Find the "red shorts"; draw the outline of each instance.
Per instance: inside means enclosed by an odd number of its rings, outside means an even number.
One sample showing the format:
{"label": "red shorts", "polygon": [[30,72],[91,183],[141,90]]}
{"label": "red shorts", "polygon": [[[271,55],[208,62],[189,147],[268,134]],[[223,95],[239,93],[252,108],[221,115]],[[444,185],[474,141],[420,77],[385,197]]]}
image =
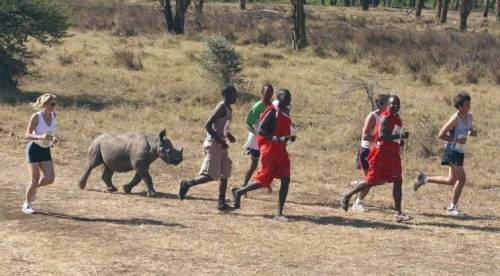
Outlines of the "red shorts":
{"label": "red shorts", "polygon": [[258,172],[254,179],[257,185],[261,187],[270,187],[273,180],[285,177],[290,177],[291,166],[289,156],[286,154],[275,155],[271,154],[262,154],[260,160],[261,164]]}
{"label": "red shorts", "polygon": [[399,155],[385,155],[379,153],[370,163],[366,180],[369,185],[372,185],[378,182],[391,182],[402,181],[402,171],[401,160]]}

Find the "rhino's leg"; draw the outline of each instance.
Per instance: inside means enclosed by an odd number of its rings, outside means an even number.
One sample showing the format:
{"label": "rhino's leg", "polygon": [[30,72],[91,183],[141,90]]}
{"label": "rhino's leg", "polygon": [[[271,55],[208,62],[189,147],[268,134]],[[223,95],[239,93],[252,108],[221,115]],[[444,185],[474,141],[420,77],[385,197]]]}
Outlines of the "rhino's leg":
{"label": "rhino's leg", "polygon": [[136,173],[131,181],[127,184],[123,186],[124,192],[126,193],[130,193],[135,186],[140,182],[142,178],[141,177],[138,173]]}
{"label": "rhino's leg", "polygon": [[78,185],[80,189],[84,189],[86,185],[88,178],[90,175],[93,169],[97,167],[103,163],[103,160],[100,151],[99,146],[96,142],[95,144],[93,144],[89,152],[89,158],[88,165],[86,171],[80,180]]}
{"label": "rhino's leg", "polygon": [[118,190],[113,186],[112,182],[113,170],[112,170],[106,166],[105,167],[105,168],[102,175],[102,179],[105,183],[109,192],[115,192]]}
{"label": "rhino's leg", "polygon": [[154,196],[156,193],[156,192],[153,187],[153,183],[152,178],[149,173],[148,169],[138,169],[137,172],[141,177],[145,183],[147,188],[147,196],[150,197]]}

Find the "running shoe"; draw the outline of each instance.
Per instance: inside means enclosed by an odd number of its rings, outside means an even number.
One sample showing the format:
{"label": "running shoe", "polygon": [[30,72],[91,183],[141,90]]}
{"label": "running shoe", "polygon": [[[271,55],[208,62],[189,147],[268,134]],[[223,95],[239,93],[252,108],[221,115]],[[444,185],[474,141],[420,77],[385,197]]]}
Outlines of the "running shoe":
{"label": "running shoe", "polygon": [[368,210],[364,204],[365,203],[361,200],[357,199],[352,206],[352,209],[359,212],[366,212]]}
{"label": "running shoe", "polygon": [[347,212],[349,207],[349,198],[347,198],[346,193],[342,193],[344,194],[341,194],[340,203],[342,209]]}
{"label": "running shoe", "polygon": [[281,222],[288,222],[288,218],[282,215],[276,215],[275,218],[276,221]]}
{"label": "running shoe", "polygon": [[454,205],[450,203],[447,210],[447,214],[451,216],[456,216],[460,217],[466,215],[459,209],[458,205]]}
{"label": "running shoe", "polygon": [[395,218],[397,222],[403,222],[412,220],[412,217],[404,213],[397,213],[396,215],[395,213]]}
{"label": "running shoe", "polygon": [[241,200],[241,193],[238,193],[238,189],[233,189],[232,193],[233,197],[234,209],[238,209],[240,208]]}
{"label": "running shoe", "polygon": [[229,206],[229,205],[224,202],[220,202],[217,207],[218,210],[221,211],[229,211],[233,210],[233,208]]}
{"label": "running shoe", "polygon": [[179,192],[179,196],[180,200],[184,200],[185,197],[189,189],[188,182],[187,180],[182,180],[180,184]]}
{"label": "running shoe", "polygon": [[24,203],[22,207],[22,211],[26,214],[32,214],[36,211],[32,208],[32,204],[27,202],[24,202]]}
{"label": "running shoe", "polygon": [[425,173],[420,172],[415,179],[414,188],[415,193],[420,187],[421,187],[427,183],[427,175],[423,174]]}

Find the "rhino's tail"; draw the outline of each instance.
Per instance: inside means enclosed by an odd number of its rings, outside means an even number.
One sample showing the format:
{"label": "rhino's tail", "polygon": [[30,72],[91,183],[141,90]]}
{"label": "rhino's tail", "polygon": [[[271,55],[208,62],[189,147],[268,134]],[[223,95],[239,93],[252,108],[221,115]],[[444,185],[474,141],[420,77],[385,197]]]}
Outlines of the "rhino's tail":
{"label": "rhino's tail", "polygon": [[94,133],[91,137],[92,142],[94,139],[95,141],[95,137],[96,138],[104,133]]}

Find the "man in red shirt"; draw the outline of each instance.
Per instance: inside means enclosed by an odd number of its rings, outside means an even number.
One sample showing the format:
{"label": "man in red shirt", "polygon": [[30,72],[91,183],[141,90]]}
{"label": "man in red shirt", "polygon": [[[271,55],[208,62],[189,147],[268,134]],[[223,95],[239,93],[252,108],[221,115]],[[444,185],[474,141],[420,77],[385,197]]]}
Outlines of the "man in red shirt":
{"label": "man in red shirt", "polygon": [[235,210],[240,208],[241,197],[244,193],[264,187],[270,187],[273,179],[278,178],[282,181],[279,193],[279,200],[278,211],[274,219],[280,221],[287,221],[287,219],[283,214],[283,208],[287,197],[290,180],[290,160],[286,148],[288,141],[294,142],[296,137],[291,135],[291,131],[292,121],[289,115],[289,111],[288,107],[291,101],[291,95],[289,91],[281,88],[278,92],[278,97],[279,103],[277,107],[271,105],[267,107],[260,117],[260,128],[257,140],[261,155],[261,165],[257,174],[254,178],[254,181],[248,185],[233,191],[234,203]]}
{"label": "man in red shirt", "polygon": [[401,143],[402,139],[407,139],[410,133],[402,131],[402,121],[398,113],[400,109],[400,99],[394,95],[389,97],[388,107],[386,111],[382,113],[374,134],[374,141],[377,141],[372,146],[368,159],[369,163],[369,168],[365,181],[357,185],[349,191],[342,194],[340,201],[342,209],[348,211],[350,198],[355,194],[361,191],[365,191],[374,186],[381,185],[387,182],[393,182],[393,194],[396,212],[396,221],[406,221],[412,219],[401,211],[402,191],[402,170],[400,154]]}

